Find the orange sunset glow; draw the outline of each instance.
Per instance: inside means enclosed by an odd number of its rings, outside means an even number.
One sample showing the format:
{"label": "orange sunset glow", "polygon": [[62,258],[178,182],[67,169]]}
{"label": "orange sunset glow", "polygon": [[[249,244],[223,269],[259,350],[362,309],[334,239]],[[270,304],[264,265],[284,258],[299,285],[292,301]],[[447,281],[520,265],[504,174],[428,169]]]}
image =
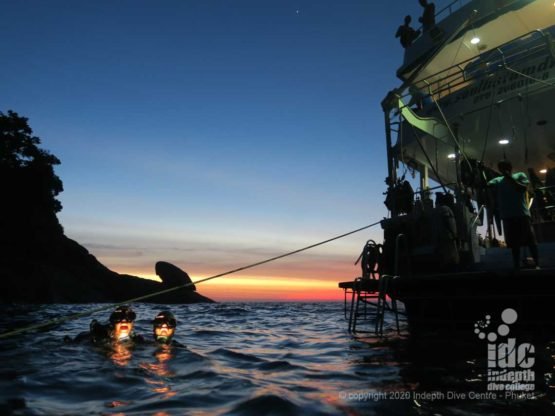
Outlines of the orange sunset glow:
{"label": "orange sunset glow", "polygon": [[[230,275],[200,283],[197,288],[198,292],[217,301],[336,301],[343,300],[343,292],[336,287],[339,280],[333,280],[271,276],[261,276],[232,274]],[[157,275],[133,272],[138,276],[148,279],[160,281]],[[191,275],[193,282],[210,277],[210,275]]]}
{"label": "orange sunset glow", "polygon": [[[360,265],[354,265],[359,253],[359,247],[367,238],[361,237],[358,243],[347,247],[331,246],[289,257],[197,284],[197,292],[216,301],[343,301],[343,291],[338,288],[338,282],[352,280],[360,275]],[[238,253],[234,256],[208,258],[207,255],[198,256],[198,260],[169,260],[188,274],[193,282],[198,281],[249,265],[265,259],[260,257]],[[102,252],[98,259],[111,269],[121,274],[126,274],[157,281],[161,281],[154,271],[154,266],[158,259],[167,260],[168,256],[158,251],[154,256],[143,259],[129,258],[106,252]],[[280,253],[271,253],[271,257]]]}
{"label": "orange sunset glow", "polygon": [[219,280],[207,281],[202,289],[202,293],[211,298],[229,301],[260,300],[301,301],[336,301],[342,299],[342,292],[338,290],[336,281],[305,279],[301,278],[295,279],[279,277],[229,276]]}
{"label": "orange sunset glow", "polygon": [[[85,245],[93,255],[109,268],[119,273],[160,281],[155,272],[156,261],[163,261],[173,264],[188,274],[193,282],[241,268],[246,268],[239,272],[198,284],[197,292],[216,301],[343,301],[343,291],[338,288],[338,282],[351,281],[361,275],[360,266],[354,264],[367,240],[381,241],[381,231],[378,226],[298,253],[302,247],[308,247],[357,228],[365,222],[358,222],[355,227],[351,224],[335,225],[329,229],[319,228],[299,229],[292,233],[272,229],[263,235],[258,231],[251,235],[249,230],[238,229],[231,235],[215,235],[208,224],[195,234],[187,229],[164,232],[162,228],[157,229],[151,223],[124,226],[115,224],[110,227],[115,236],[109,235],[103,226],[95,227],[96,234],[92,236],[82,229],[72,237],[78,241],[88,241]],[[290,256],[279,258],[252,268],[247,267],[287,253],[295,253]],[[126,235],[131,231],[133,239]]]}

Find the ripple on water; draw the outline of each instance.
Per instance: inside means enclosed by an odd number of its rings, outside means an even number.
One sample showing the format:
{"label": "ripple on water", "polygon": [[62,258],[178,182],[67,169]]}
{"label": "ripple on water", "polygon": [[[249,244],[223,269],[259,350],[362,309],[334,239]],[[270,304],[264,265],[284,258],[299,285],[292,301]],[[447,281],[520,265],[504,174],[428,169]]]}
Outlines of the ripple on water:
{"label": "ripple on water", "polygon": [[229,332],[231,331],[214,330],[206,329],[202,329],[198,330],[195,330],[194,333],[195,336],[204,337],[218,337],[218,338],[231,336],[233,334]]}
{"label": "ripple on water", "polygon": [[260,396],[243,401],[237,405],[232,409],[224,414],[228,416],[258,416],[262,415],[275,416],[283,416],[307,414],[307,410],[300,407],[288,400],[277,396],[269,394]]}
{"label": "ripple on water", "polygon": [[[463,366],[461,372],[441,360],[421,365],[421,349],[415,354],[406,354],[406,341],[398,337],[354,339],[347,334],[341,303],[319,304],[315,303],[247,304],[166,305],[136,304],[136,333],[151,335],[151,319],[162,309],[172,309],[178,321],[176,340],[188,347],[161,349],[153,345],[140,345],[127,351],[102,350],[87,344],[63,344],[63,335],[74,336],[87,329],[92,317],[104,322],[110,312],[102,312],[66,323],[52,330],[0,341],[0,414],[27,415],[123,414],[129,415],[242,415],[381,414],[396,415],[415,414],[410,402],[382,401],[378,403],[343,400],[341,394],[351,392],[413,389],[424,381],[433,387],[436,381],[457,389],[470,386],[463,380],[470,375],[475,378],[477,366],[482,369],[487,357],[480,355],[471,373]],[[30,307],[0,307],[0,333],[15,324],[20,326],[35,324],[45,319],[95,309],[96,305],[37,305]],[[475,403],[460,411],[461,415],[508,414],[507,407],[497,403],[487,405]],[[454,414],[454,406],[426,403],[421,414]],[[538,408],[545,413],[525,413],[523,403],[515,414],[552,414],[553,406],[545,408],[545,399]],[[441,371],[430,371],[440,365]]]}
{"label": "ripple on water", "polygon": [[245,306],[246,307],[229,306],[229,304],[217,304],[211,311],[212,315],[218,316],[218,315],[226,317],[234,317],[247,315],[252,313],[251,307]]}
{"label": "ripple on water", "polygon": [[269,361],[258,365],[257,367],[259,370],[273,372],[287,371],[298,370],[304,370],[307,368],[299,365],[294,365],[287,361]]}

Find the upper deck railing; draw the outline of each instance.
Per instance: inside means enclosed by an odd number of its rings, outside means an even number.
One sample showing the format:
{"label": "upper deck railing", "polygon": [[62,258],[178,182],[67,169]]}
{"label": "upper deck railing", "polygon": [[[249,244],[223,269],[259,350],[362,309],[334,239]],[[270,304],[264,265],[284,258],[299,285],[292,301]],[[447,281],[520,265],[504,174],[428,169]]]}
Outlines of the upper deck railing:
{"label": "upper deck railing", "polygon": [[463,6],[473,1],[474,0],[454,0],[442,9],[437,13],[436,14],[436,18],[441,15],[444,14],[450,15]]}
{"label": "upper deck railing", "polygon": [[535,30],[510,41],[492,50],[459,63],[417,82],[414,86],[404,93],[402,97],[414,96],[415,87],[420,92],[423,99],[433,96],[434,100],[440,100],[466,87],[473,85],[481,79],[489,77],[504,69],[511,69],[522,65],[535,57],[549,55],[555,60],[555,48],[553,40],[555,33],[555,26],[545,30]]}
{"label": "upper deck railing", "polygon": [[[467,4],[475,0],[454,0],[437,12],[435,14],[435,21],[438,22],[449,16],[457,11]],[[421,25],[418,29],[423,32]]]}

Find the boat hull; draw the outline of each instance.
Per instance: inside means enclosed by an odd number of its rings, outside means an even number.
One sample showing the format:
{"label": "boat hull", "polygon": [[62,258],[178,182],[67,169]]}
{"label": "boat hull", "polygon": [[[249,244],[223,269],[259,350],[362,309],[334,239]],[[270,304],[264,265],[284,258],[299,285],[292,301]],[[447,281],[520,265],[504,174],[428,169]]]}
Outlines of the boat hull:
{"label": "boat hull", "polygon": [[408,322],[411,334],[424,334],[432,332],[450,333],[448,332],[467,333],[469,337],[474,335],[476,321],[482,321],[488,315],[498,320],[502,312],[508,308],[513,309],[519,314],[513,330],[517,333],[551,336],[555,328],[555,269],[530,270],[518,271],[495,271],[413,276],[395,279],[392,285],[390,295],[404,303]]}

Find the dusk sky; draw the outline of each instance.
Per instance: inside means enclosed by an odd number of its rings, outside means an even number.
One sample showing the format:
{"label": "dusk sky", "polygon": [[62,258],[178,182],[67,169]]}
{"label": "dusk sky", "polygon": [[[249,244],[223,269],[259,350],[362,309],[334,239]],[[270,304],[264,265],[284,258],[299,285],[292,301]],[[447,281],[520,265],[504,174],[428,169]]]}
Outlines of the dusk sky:
{"label": "dusk sky", "polygon": [[[416,24],[421,11],[417,0],[403,1],[344,0],[111,1],[3,0],[1,16],[0,111],[13,110],[26,117],[44,147],[62,160],[56,171],[64,182],[60,219],[67,235],[81,243],[104,264],[118,272],[153,278],[155,261],[166,260],[184,269],[195,280],[287,252],[378,221],[386,215],[384,200],[386,168],[383,113],[379,103],[389,90],[401,84],[394,75],[402,60],[403,50],[394,34],[408,13]],[[353,264],[367,238],[381,239],[381,229],[377,227],[318,249],[198,286],[199,292],[217,300],[329,300],[343,297],[336,282],[356,278],[360,269]],[[438,11],[446,3],[436,2]]]}

